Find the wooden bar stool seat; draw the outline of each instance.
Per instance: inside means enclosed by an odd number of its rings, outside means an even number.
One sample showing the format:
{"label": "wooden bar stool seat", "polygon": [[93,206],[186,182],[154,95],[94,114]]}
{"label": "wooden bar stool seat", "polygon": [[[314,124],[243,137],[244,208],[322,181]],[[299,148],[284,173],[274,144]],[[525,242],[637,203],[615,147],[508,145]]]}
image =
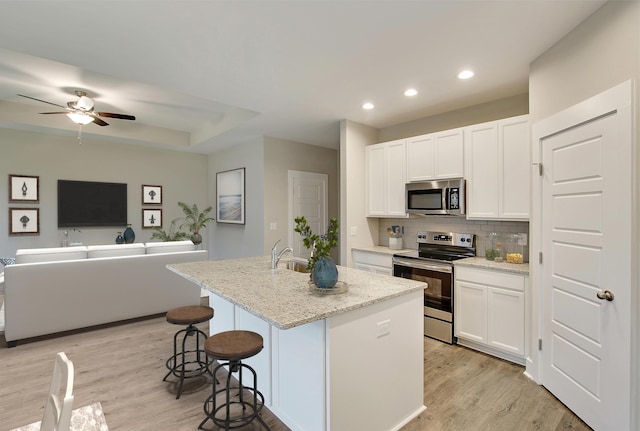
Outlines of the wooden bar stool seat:
{"label": "wooden bar stool seat", "polygon": [[[213,379],[212,393],[204,403],[204,410],[207,417],[201,422],[198,428],[203,429],[204,424],[210,420],[217,426],[227,430],[245,425],[256,419],[265,429],[271,430],[259,415],[264,404],[264,397],[258,389],[257,375],[254,369],[241,361],[259,353],[263,348],[263,337],[254,332],[241,330],[233,330],[215,334],[207,339],[204,347],[205,351],[212,361],[218,361],[218,365],[212,371],[213,376],[223,367],[227,367],[228,371],[225,384],[219,390],[217,379]],[[249,386],[243,382],[243,370],[250,372],[253,377],[253,387]],[[232,384],[232,373],[237,373],[237,386]],[[223,401],[217,400],[219,394],[223,396]],[[232,390],[237,392],[236,396],[231,394]]]}
{"label": "wooden bar stool seat", "polygon": [[[164,376],[163,381],[167,381],[168,376],[172,375],[178,378],[178,387],[176,399],[179,399],[182,392],[183,384],[185,379],[201,376],[210,372],[209,368],[212,363],[204,350],[204,344],[208,335],[194,325],[210,320],[214,314],[213,308],[200,305],[197,306],[184,306],[173,309],[166,313],[167,322],[178,325],[186,325],[186,327],[176,332],[173,345],[173,354],[166,362],[168,373]],[[181,347],[178,350],[178,340],[182,336]],[[194,337],[191,343],[190,337]]]}

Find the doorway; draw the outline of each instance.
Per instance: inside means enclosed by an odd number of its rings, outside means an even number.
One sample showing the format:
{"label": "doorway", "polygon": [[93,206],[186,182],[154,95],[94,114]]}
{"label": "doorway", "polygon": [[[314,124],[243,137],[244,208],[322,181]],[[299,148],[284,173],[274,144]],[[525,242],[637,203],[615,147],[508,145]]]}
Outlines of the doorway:
{"label": "doorway", "polygon": [[288,175],[289,205],[288,230],[289,234],[288,239],[289,246],[293,248],[293,252],[294,256],[307,259],[310,255],[310,251],[304,246],[302,237],[294,231],[295,225],[294,219],[299,216],[304,216],[312,231],[320,235],[325,233],[328,222],[328,174],[323,174],[289,170]]}
{"label": "doorway", "polygon": [[632,235],[636,228],[633,210],[633,189],[634,157],[632,143],[632,87],[629,81],[537,123],[534,127],[534,152],[538,151],[541,176],[533,195],[540,208],[534,220],[534,234],[540,238],[537,250],[541,256],[537,265],[541,345],[539,382],[596,431],[607,430],[630,431],[632,427],[631,406],[631,302],[632,259],[635,254]]}

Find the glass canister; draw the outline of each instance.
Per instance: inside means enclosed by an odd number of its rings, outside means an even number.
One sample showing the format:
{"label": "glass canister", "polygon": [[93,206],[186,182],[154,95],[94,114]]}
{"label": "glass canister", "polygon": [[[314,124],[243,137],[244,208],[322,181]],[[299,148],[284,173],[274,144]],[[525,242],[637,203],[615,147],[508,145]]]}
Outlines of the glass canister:
{"label": "glass canister", "polygon": [[523,254],[524,248],[522,235],[518,234],[510,234],[506,236],[504,241],[505,253],[505,259],[507,263],[519,264],[523,264]]}
{"label": "glass canister", "polygon": [[502,253],[502,235],[498,233],[494,232],[486,233],[485,240],[485,259],[492,261],[501,261],[505,258]]}

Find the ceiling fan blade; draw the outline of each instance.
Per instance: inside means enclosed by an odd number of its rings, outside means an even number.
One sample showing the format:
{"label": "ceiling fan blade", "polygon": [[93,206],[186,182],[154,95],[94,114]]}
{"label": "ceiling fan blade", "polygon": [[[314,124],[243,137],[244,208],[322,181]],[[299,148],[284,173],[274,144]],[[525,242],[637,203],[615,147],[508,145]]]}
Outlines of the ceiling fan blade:
{"label": "ceiling fan blade", "polygon": [[93,123],[94,123],[100,126],[108,126],[109,124],[101,119],[97,117],[92,117],[94,118]]}
{"label": "ceiling fan blade", "polygon": [[37,101],[55,106],[62,107],[60,108],[64,108],[66,107],[55,103],[50,102],[39,99],[24,95],[20,94],[16,94],[19,96]]}
{"label": "ceiling fan blade", "polygon": [[38,114],[68,114],[69,112],[70,111],[66,111],[64,112],[42,112]]}
{"label": "ceiling fan blade", "polygon": [[112,113],[104,112],[97,112],[97,115],[104,117],[120,119],[127,120],[136,120],[135,116],[131,115],[121,114]]}

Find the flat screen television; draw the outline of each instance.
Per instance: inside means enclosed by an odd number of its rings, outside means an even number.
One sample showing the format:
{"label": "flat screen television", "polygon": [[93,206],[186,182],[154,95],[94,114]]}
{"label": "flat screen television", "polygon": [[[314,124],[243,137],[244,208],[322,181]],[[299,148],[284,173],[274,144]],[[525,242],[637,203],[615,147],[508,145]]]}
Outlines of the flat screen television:
{"label": "flat screen television", "polygon": [[58,180],[58,227],[68,227],[115,226],[124,227],[127,223],[127,184],[123,183],[90,182],[86,181]]}

